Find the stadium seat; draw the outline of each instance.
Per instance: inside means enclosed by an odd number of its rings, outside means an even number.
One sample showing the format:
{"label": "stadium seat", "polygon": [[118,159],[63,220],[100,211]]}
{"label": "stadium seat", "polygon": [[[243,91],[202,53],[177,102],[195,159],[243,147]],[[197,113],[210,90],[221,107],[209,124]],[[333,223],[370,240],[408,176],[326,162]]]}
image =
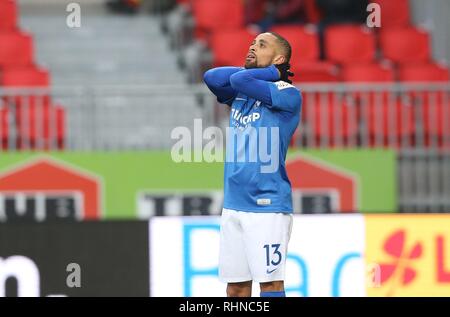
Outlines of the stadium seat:
{"label": "stadium seat", "polygon": [[0,68],[6,67],[17,66],[27,66],[33,64],[33,41],[31,36],[25,33],[15,32],[0,32]]}
{"label": "stadium seat", "polygon": [[[32,88],[48,88],[50,84],[50,77],[48,71],[34,67],[20,67],[16,68],[8,68],[4,69],[0,78],[0,86],[9,87]],[[5,96],[4,100],[15,105],[18,109],[22,104],[43,103],[49,103],[49,96],[45,95],[37,95],[29,94],[25,96]],[[38,100],[43,99],[44,101]]]}
{"label": "stadium seat", "polygon": [[355,64],[353,65],[348,65],[343,68],[341,73],[343,81],[350,82],[391,82],[395,81],[395,76],[394,71],[391,67],[387,65],[375,64]]}
{"label": "stadium seat", "polygon": [[0,149],[6,150],[8,147],[9,128],[8,115],[8,109],[4,107],[0,107]]}
{"label": "stadium seat", "polygon": [[327,59],[333,62],[344,64],[363,63],[369,63],[374,61],[376,48],[376,41],[373,32],[363,26],[355,25],[337,25],[328,27],[325,32],[325,52]]}
{"label": "stadium seat", "polygon": [[305,0],[305,7],[307,19],[310,23],[317,23],[321,20],[322,16],[322,14],[316,4],[316,0]]}
{"label": "stadium seat", "polygon": [[33,105],[30,106],[24,116],[18,118],[17,122],[18,128],[18,140],[17,147],[20,149],[45,150],[54,149],[63,149],[64,145],[65,129],[65,112],[63,107],[46,104],[41,107]]}
{"label": "stadium seat", "polygon": [[430,61],[430,53],[429,34],[423,30],[410,27],[412,28],[395,28],[384,30],[380,33],[380,43],[381,49],[385,58],[392,61],[400,64],[411,63],[422,63]]}
{"label": "stadium seat", "polygon": [[50,78],[49,74],[47,70],[41,69],[34,67],[8,67],[3,70],[1,78],[0,85],[4,86],[15,87],[48,87],[50,83]]}
{"label": "stadium seat", "polygon": [[[219,0],[193,0],[193,10],[192,10],[195,21],[195,29],[194,33],[197,38],[205,38],[210,32],[214,32],[220,30],[230,30],[244,27],[244,8],[241,0],[229,0],[225,1]],[[230,45],[233,41],[226,44]]]}
{"label": "stadium seat", "polygon": [[270,30],[279,34],[287,39],[291,45],[292,49],[292,54],[291,63],[303,63],[308,62],[315,61],[319,60],[320,52],[318,35],[314,28],[309,27],[293,26],[275,26]]}
{"label": "stadium seat", "polygon": [[433,63],[424,63],[422,64],[418,64],[404,65],[399,68],[399,77],[400,81],[411,82],[433,82],[448,81],[450,80],[449,73],[449,69],[442,65],[437,64]]}
{"label": "stadium seat", "polygon": [[[408,93],[415,110],[415,121],[424,131],[423,135],[418,137],[423,138],[423,145],[428,146],[437,145],[441,147],[450,145],[450,94],[445,90],[435,90],[419,89]],[[402,81],[406,83],[412,83],[417,82],[430,83],[449,82],[450,78],[449,69],[442,65],[430,63],[429,64],[407,65],[402,66],[399,70],[399,76]]]}
{"label": "stadium seat", "polygon": [[330,146],[345,145],[349,143],[350,139],[356,137],[358,129],[357,116],[355,107],[347,103],[344,99],[339,99],[334,93],[304,93],[303,98],[302,121],[304,126],[303,131],[308,131],[309,134],[314,136],[314,142],[316,146],[321,146],[323,141],[326,146]]}
{"label": "stadium seat", "polygon": [[17,6],[15,1],[13,0],[0,0],[0,32],[7,31],[15,30],[17,27]]}
{"label": "stadium seat", "polygon": [[247,55],[249,48],[256,35],[248,30],[246,29],[240,29],[238,30],[232,30],[218,31],[213,34],[211,44],[214,57],[214,66],[229,66],[244,65],[246,55]]}
{"label": "stadium seat", "polygon": [[373,0],[370,2],[379,4],[381,9],[381,28],[401,27],[405,27],[410,26],[410,13],[409,0]]}
{"label": "stadium seat", "polygon": [[[46,70],[33,67],[23,67],[18,68],[8,68],[4,70],[1,77],[0,86],[10,87],[33,88],[47,88],[49,85],[49,75]],[[14,106],[17,117],[21,116],[23,111],[26,111],[27,107],[31,107],[43,105],[48,105],[51,103],[49,94],[44,93],[33,93],[35,92],[21,95],[14,95],[4,96],[3,100],[13,108]]]}
{"label": "stadium seat", "polygon": [[[395,82],[395,76],[393,68],[387,64],[356,64],[354,65],[348,65],[342,69],[341,76],[343,81],[353,83],[378,83]],[[362,107],[369,103],[374,102],[379,98],[384,102],[388,102],[389,94],[387,91],[368,91],[364,92],[354,90],[346,95],[353,98],[354,102]]]}
{"label": "stadium seat", "polygon": [[416,114],[415,112],[416,122],[420,122],[424,133],[417,137],[424,138],[418,143],[427,147],[443,147],[450,148],[450,96],[446,92],[447,96],[443,98],[445,92],[440,92],[436,93],[430,93],[424,96],[423,95],[423,101],[415,104]]}
{"label": "stadium seat", "polygon": [[[363,124],[361,137],[369,137],[368,142],[371,147],[387,147],[391,146],[398,147],[405,142],[411,143],[411,138],[414,131],[414,125],[413,110],[411,106],[406,106],[399,101],[396,95],[383,90],[377,91],[353,91],[347,94],[357,106],[357,113],[358,121]],[[358,83],[366,82],[373,83],[390,83],[395,81],[395,74],[393,68],[388,64],[369,64],[361,65],[347,65],[342,71],[342,79],[347,82]]]}
{"label": "stadium seat", "polygon": [[57,143],[57,147],[59,150],[63,150],[65,146],[66,128],[66,113],[65,108],[59,105],[55,105],[56,119],[56,131]]}
{"label": "stadium seat", "polygon": [[[349,140],[356,137],[357,131],[357,109],[343,100],[341,103],[337,103],[337,98],[334,98],[332,93],[306,92],[302,93],[303,98],[302,117],[302,128],[297,130],[294,135],[291,145],[299,144],[299,140],[303,139],[303,144],[307,144],[313,146],[321,146],[321,140],[325,139],[327,145],[333,146],[338,145],[336,141],[340,139],[342,145],[348,144]],[[295,74],[292,80],[296,83],[335,83],[340,80],[338,67],[335,64],[326,62],[312,62],[310,63],[295,63],[291,69]],[[308,134],[313,136],[314,140],[313,145],[306,140]],[[322,120],[326,123],[322,125]]]}
{"label": "stadium seat", "polygon": [[[342,69],[341,78],[342,76],[343,81],[351,83],[379,83],[394,82],[395,78],[394,71],[390,65],[386,64],[356,64],[354,65],[348,65]],[[386,103],[389,102],[390,95],[388,91],[360,91],[357,89],[353,89],[346,94],[348,98],[351,98],[352,102],[358,106],[358,121],[365,120],[368,112],[363,109],[370,104],[378,102],[382,102]]]}
{"label": "stadium seat", "polygon": [[292,80],[295,82],[316,82],[335,82],[339,81],[339,69],[335,64],[326,62],[317,62],[297,63],[293,61],[291,68],[295,75]]}
{"label": "stadium seat", "polygon": [[391,102],[380,100],[379,103],[371,101],[368,107],[368,120],[366,121],[366,127],[369,133],[369,145],[372,147],[396,147],[412,145],[412,137],[414,134],[415,129],[414,118],[414,109],[409,105],[403,103],[399,100],[394,100]]}

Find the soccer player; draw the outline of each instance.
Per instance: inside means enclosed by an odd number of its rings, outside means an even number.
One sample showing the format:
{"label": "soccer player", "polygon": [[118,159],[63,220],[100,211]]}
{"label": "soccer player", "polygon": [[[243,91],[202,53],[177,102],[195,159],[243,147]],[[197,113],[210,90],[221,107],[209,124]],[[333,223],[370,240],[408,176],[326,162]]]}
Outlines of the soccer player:
{"label": "soccer player", "polygon": [[[227,156],[224,173],[224,201],[221,222],[219,266],[219,278],[227,284],[227,295],[231,297],[251,297],[252,281],[260,282],[261,297],[285,297],[284,280],[287,249],[292,227],[292,203],[291,186],[285,168],[286,153],[291,138],[299,123],[302,100],[300,92],[288,78],[294,75],[289,71],[291,54],[291,47],[287,40],[275,33],[270,32],[259,34],[251,45],[245,60],[245,68],[235,67],[222,67],[209,70],[204,74],[204,81],[220,102],[231,107],[229,129],[236,132],[233,136],[238,141],[227,138]],[[271,139],[265,142],[272,144],[271,153],[276,153],[277,167],[264,172],[263,166],[265,162],[259,156],[256,161],[229,159],[229,152],[239,153],[252,151],[256,144],[250,144],[257,139],[260,147],[267,135],[276,136],[276,140]],[[257,138],[251,138],[251,133],[244,133],[250,129],[256,130]],[[263,128],[271,131],[262,134]]]}

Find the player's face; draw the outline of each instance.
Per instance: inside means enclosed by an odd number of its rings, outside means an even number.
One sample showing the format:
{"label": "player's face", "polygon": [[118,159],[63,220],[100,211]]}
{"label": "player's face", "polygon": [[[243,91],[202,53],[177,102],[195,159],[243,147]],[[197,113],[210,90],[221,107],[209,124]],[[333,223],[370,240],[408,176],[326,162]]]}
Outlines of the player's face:
{"label": "player's face", "polygon": [[277,49],[276,37],[269,33],[263,33],[258,35],[252,43],[250,47],[247,55],[245,61],[245,68],[257,68],[266,67],[272,65],[275,58],[278,54]]}

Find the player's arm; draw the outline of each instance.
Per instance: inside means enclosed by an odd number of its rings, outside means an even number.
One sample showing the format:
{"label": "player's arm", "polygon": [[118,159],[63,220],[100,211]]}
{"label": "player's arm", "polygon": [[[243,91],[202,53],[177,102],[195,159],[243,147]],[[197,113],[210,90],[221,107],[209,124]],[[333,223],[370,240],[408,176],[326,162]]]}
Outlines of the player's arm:
{"label": "player's arm", "polygon": [[216,95],[218,102],[226,104],[231,105],[238,92],[231,86],[230,81],[230,76],[242,70],[244,68],[234,67],[221,67],[217,68],[211,69],[204,73],[204,81],[213,94]]}
{"label": "player's arm", "polygon": [[280,79],[280,74],[277,68],[274,65],[264,68],[245,69],[234,74],[229,78],[233,89],[250,97],[259,100],[272,109],[291,112],[297,112],[301,102],[301,97],[298,91],[291,85],[282,81],[274,83]]}
{"label": "player's arm", "polygon": [[235,90],[247,96],[261,101],[267,104],[272,104],[272,101],[270,89],[270,82],[276,81],[280,79],[279,73],[275,66],[271,64],[271,66],[265,68],[261,68],[245,69],[233,74],[230,78],[231,87]]}

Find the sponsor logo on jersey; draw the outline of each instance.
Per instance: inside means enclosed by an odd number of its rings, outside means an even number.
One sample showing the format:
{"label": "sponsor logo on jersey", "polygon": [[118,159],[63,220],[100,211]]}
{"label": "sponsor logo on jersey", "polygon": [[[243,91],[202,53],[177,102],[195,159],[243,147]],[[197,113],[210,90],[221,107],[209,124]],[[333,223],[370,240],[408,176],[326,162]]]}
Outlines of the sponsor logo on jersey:
{"label": "sponsor logo on jersey", "polygon": [[282,81],[277,81],[279,82],[275,82],[276,87],[277,85],[278,90],[281,90],[289,88],[294,88],[294,86],[286,82]]}

